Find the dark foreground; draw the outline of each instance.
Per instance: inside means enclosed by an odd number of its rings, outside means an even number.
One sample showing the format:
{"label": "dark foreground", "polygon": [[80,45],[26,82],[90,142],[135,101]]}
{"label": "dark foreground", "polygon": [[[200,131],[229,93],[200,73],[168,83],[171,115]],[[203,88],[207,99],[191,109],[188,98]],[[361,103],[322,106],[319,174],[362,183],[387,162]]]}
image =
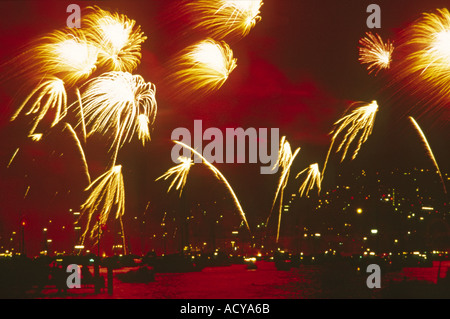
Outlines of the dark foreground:
{"label": "dark foreground", "polygon": [[[305,264],[282,267],[272,261],[259,260],[248,262],[208,266],[183,272],[166,272],[156,271],[146,264],[128,265],[121,265],[111,268],[112,286],[108,289],[108,272],[106,267],[99,267],[99,274],[102,281],[97,290],[93,282],[83,279],[81,288],[65,289],[64,284],[68,274],[60,273],[60,282],[42,281],[42,285],[34,285],[27,287],[21,287],[20,277],[7,276],[9,280],[5,279],[5,272],[3,272],[0,286],[3,298],[12,299],[25,298],[29,299],[44,298],[124,299],[329,299],[340,298],[348,299],[445,298],[450,298],[450,285],[446,276],[448,262],[434,262],[426,266],[412,267],[404,267],[396,272],[382,268],[381,289],[368,289],[366,282],[369,275],[363,265],[358,267],[342,260],[321,264]],[[94,265],[84,265],[83,278],[94,278]],[[33,271],[27,273],[32,276]]]}

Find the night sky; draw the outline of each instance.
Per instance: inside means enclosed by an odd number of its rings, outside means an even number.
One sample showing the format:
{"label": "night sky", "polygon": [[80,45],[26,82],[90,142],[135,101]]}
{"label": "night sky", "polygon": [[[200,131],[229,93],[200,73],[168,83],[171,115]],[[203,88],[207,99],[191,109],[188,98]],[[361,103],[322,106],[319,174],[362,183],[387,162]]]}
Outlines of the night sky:
{"label": "night sky", "polygon": [[[203,119],[203,127],[234,128],[280,128],[280,136],[285,135],[293,148],[302,147],[292,171],[292,176],[313,163],[323,164],[329,144],[329,133],[334,122],[339,119],[350,102],[377,100],[380,107],[373,134],[363,146],[357,160],[340,164],[337,156],[330,161],[326,186],[333,185],[333,175],[345,170],[358,169],[433,167],[407,118],[408,114],[416,117],[415,98],[406,91],[400,94],[388,85],[392,74],[381,72],[378,76],[370,75],[358,61],[358,40],[369,30],[366,25],[366,7],[374,1],[266,0],[261,10],[262,19],[246,38],[230,43],[238,64],[223,87],[213,95],[197,100],[177,100],[164,85],[170,59],[176,52],[204,36],[186,26],[177,14],[175,1],[0,1],[0,58],[3,63],[19,53],[21,47],[37,36],[65,26],[67,4],[76,3],[83,7],[95,4],[106,10],[117,11],[137,21],[148,38],[143,44],[141,63],[135,72],[157,86],[158,113],[152,133],[152,140],[144,149],[137,139],[123,148],[118,161],[123,167],[127,199],[127,215],[140,216],[150,201],[150,213],[157,213],[177,204],[178,193],[166,194],[168,182],[154,180],[172,166],[170,133],[177,127],[192,129],[194,119]],[[3,77],[0,88],[0,100],[3,109],[0,113],[0,232],[16,227],[21,219],[60,218],[70,208],[76,209],[82,201],[85,184],[79,162],[69,138],[54,128],[39,143],[27,141],[24,123],[8,121],[23,95],[20,82]],[[251,222],[260,221],[267,217],[276,188],[279,175],[259,175],[259,164],[220,164],[216,165],[228,179],[238,196]],[[378,1],[382,11],[382,28],[375,31],[385,38],[395,39],[401,29],[419,17],[421,13],[448,6],[448,1]],[[425,132],[443,172],[449,169],[448,105],[439,112],[429,112],[416,118]],[[204,167],[197,165],[192,168],[185,189],[187,201],[194,202],[209,201],[229,195]],[[96,177],[103,172],[108,159],[105,139],[93,137],[85,148],[91,176]],[[20,150],[10,167],[6,167],[17,146]],[[26,199],[22,198],[30,185]]]}

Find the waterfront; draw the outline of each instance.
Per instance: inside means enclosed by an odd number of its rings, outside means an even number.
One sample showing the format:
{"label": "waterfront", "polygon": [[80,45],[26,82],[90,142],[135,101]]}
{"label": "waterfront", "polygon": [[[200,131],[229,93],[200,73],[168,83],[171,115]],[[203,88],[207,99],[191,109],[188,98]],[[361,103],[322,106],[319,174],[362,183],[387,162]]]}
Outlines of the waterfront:
{"label": "waterfront", "polygon": [[[273,262],[257,261],[255,269],[250,269],[244,264],[216,267],[206,267],[200,271],[180,273],[156,273],[153,281],[145,283],[127,282],[121,275],[137,270],[140,266],[132,267],[125,267],[114,270],[113,292],[110,296],[105,288],[99,293],[95,293],[93,288],[69,289],[66,294],[61,294],[55,289],[45,289],[40,294],[30,290],[25,298],[50,298],[111,299],[181,299],[190,300],[213,299],[225,300],[229,299],[254,300],[277,299],[372,299],[411,298],[449,298],[449,284],[444,282],[449,262],[443,262],[439,271],[437,262],[430,267],[406,267],[397,272],[390,272],[382,274],[382,289],[369,289],[366,284],[367,273],[344,264],[326,265],[303,265],[284,271],[277,270]],[[100,275],[106,278],[107,270],[103,266],[100,270]],[[438,275],[442,279],[436,284]],[[94,267],[90,267],[92,274]]]}

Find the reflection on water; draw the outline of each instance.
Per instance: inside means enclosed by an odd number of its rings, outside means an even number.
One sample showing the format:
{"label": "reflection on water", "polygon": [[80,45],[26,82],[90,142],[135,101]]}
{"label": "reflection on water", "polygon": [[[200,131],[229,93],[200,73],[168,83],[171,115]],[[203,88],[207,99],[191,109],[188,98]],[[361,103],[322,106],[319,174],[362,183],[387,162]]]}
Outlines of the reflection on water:
{"label": "reflection on water", "polygon": [[[58,294],[56,288],[49,287],[39,290],[28,289],[26,295],[18,296],[8,296],[8,292],[14,291],[13,283],[9,283],[11,287],[5,287],[3,297],[36,298],[93,298],[174,299],[327,299],[338,298],[342,299],[405,298],[450,298],[450,287],[446,275],[449,262],[435,262],[429,267],[407,267],[395,272],[382,270],[381,289],[369,289],[366,284],[366,280],[369,275],[364,267],[357,267],[353,264],[344,261],[315,265],[298,265],[287,270],[277,270],[273,262],[263,261],[257,261],[250,268],[248,264],[237,264],[214,267],[206,267],[199,271],[163,273],[154,273],[147,281],[131,280],[129,274],[138,274],[139,267],[124,267],[116,268],[113,273],[113,295],[108,295],[106,288],[95,294],[93,287],[83,287],[79,289],[70,289],[64,294]],[[107,279],[107,269],[103,266],[100,270],[100,275]],[[92,264],[88,268],[93,275],[94,271]]]}

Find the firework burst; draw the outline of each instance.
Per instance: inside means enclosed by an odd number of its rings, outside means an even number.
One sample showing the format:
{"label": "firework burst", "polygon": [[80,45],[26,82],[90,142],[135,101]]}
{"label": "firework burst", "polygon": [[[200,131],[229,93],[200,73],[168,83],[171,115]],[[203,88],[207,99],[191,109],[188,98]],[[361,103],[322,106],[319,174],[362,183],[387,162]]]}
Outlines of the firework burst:
{"label": "firework burst", "polygon": [[195,28],[207,33],[210,37],[221,40],[228,38],[241,38],[246,36],[261,18],[260,13],[260,9],[263,4],[262,0],[217,0],[213,1],[207,0],[200,0],[187,3],[186,9],[193,18],[193,24]]}
{"label": "firework burst", "polygon": [[156,115],[157,107],[155,96],[155,86],[149,82],[145,82],[141,76],[119,71],[113,71],[105,73],[98,77],[92,79],[85,84],[86,89],[81,95],[79,102],[83,113],[79,124],[83,125],[85,120],[85,125],[90,128],[89,135],[95,132],[105,135],[113,133],[114,139],[111,148],[115,147],[115,154],[113,158],[114,164],[117,155],[117,151],[126,141],[130,141],[136,131],[143,144],[146,140],[150,140],[150,135],[148,127],[149,123],[153,123]]}
{"label": "firework burst", "polygon": [[430,145],[423,131],[420,127],[419,125],[413,117],[409,117],[409,118],[413,125],[416,130],[420,136],[424,144],[429,156],[433,163],[435,167],[440,178],[441,182],[443,186],[444,193],[447,194],[447,192],[444,180],[440,169],[437,162]]}
{"label": "firework burst", "polygon": [[34,77],[38,76],[40,78],[47,75],[51,75],[60,78],[66,86],[71,86],[88,78],[96,68],[99,50],[96,46],[88,41],[82,31],[74,28],[70,29],[57,30],[44,36],[38,40],[36,45],[29,51],[29,61],[26,62],[30,64],[30,76]]}
{"label": "firework burst", "polygon": [[233,52],[227,44],[223,42],[218,42],[211,39],[206,39],[186,48],[173,60],[172,64],[174,68],[174,72],[169,77],[169,81],[183,97],[190,92],[207,94],[217,90],[225,83],[231,73],[237,65],[236,60],[233,56]]}
{"label": "firework burst", "polygon": [[319,165],[316,163],[311,165],[307,168],[299,173],[296,177],[297,178],[304,173],[307,172],[307,175],[304,182],[302,184],[299,189],[300,196],[304,195],[308,196],[310,189],[311,191],[314,187],[315,184],[318,190],[319,194],[321,190],[321,174],[319,169]]}
{"label": "firework burst", "polygon": [[99,64],[105,67],[110,71],[117,71],[132,72],[139,65],[141,57],[141,45],[147,38],[135,21],[122,14],[108,12],[97,7],[90,7],[90,12],[84,16],[82,22],[87,38],[99,48]]}
{"label": "firework burst", "polygon": [[[450,12],[446,9],[440,9],[433,13],[425,13],[416,21],[403,32],[401,38],[402,44],[399,48],[404,56],[399,62],[395,80],[404,88],[408,88],[415,93],[423,96],[423,100],[425,104],[434,106],[436,112],[441,109],[450,102]],[[427,112],[432,111],[428,107]]]}
{"label": "firework burst", "polygon": [[[322,179],[332,149],[337,139],[344,130],[347,130],[335,153],[342,151],[341,163],[345,159],[349,150],[351,145],[356,141],[356,146],[353,152],[352,159],[355,159],[363,143],[365,143],[372,132],[375,120],[376,114],[378,110],[378,105],[376,101],[373,101],[369,104],[359,102],[352,105],[356,107],[351,112],[345,115],[335,123],[336,128],[331,132],[332,136],[332,141],[327,155],[322,173]],[[356,139],[360,131],[361,133],[359,139]]]}
{"label": "firework burst", "polygon": [[370,75],[374,71],[376,76],[380,70],[385,69],[389,69],[391,62],[392,58],[392,54],[394,50],[393,44],[389,41],[386,43],[384,43],[381,37],[377,34],[372,34],[371,32],[367,32],[364,38],[360,39],[359,44],[360,44],[359,51],[359,61],[363,64],[368,64],[367,69]]}

